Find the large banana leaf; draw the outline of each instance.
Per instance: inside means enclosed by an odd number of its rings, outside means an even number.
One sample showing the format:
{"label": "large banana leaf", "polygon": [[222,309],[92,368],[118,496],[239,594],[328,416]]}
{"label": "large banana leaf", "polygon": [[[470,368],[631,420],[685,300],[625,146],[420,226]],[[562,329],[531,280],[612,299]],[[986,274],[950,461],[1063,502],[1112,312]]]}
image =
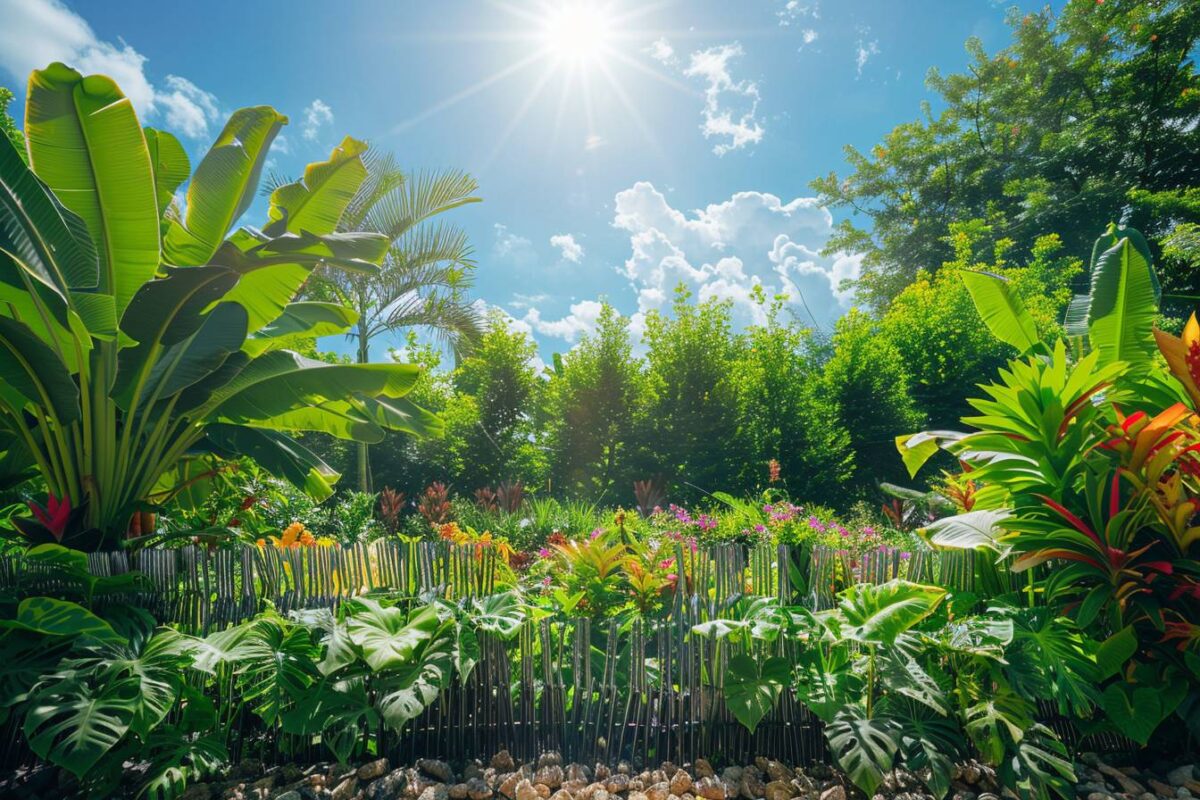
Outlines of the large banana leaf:
{"label": "large banana leaf", "polygon": [[[1122,236],[1096,256],[1092,268],[1091,298],[1088,316],[1088,329],[1091,347],[1101,353],[1101,364],[1124,362],[1135,368],[1146,368],[1152,363],[1157,351],[1152,332],[1154,320],[1158,312],[1159,289],[1149,250],[1141,236],[1134,231],[1126,229],[1118,231]],[[1115,236],[1112,227],[1097,246]]]}
{"label": "large banana leaf", "polygon": [[970,294],[981,317],[988,328],[996,338],[1012,346],[1022,355],[1040,344],[1040,340],[1034,320],[1019,298],[1010,291],[1006,280],[1001,276],[992,273],[969,270],[964,270],[959,273]]}
{"label": "large banana leaf", "polygon": [[358,314],[352,308],[334,303],[307,301],[288,303],[280,316],[246,340],[243,350],[254,357],[270,350],[286,348],[302,340],[344,333],[357,321]]}
{"label": "large banana leaf", "polygon": [[325,500],[333,494],[335,484],[340,476],[317,455],[285,434],[276,431],[221,424],[213,424],[206,429],[206,440],[216,452],[228,458],[249,457],[265,470],[300,487],[318,502]]}
{"label": "large banana leaf", "polygon": [[190,176],[190,162],[186,153],[177,138],[167,132],[147,127],[144,131],[149,152],[155,181],[156,195],[160,217],[173,202],[175,190]]}
{"label": "large banana leaf", "polygon": [[[0,316],[0,380],[4,385],[3,391],[7,397],[9,392],[16,393],[29,404],[52,410],[59,423],[68,424],[80,418],[79,390],[63,360],[25,324],[9,318]],[[17,403],[19,409],[24,403]]]}
{"label": "large banana leaf", "polygon": [[8,254],[15,265],[56,293],[65,301],[70,289],[95,287],[99,278],[97,255],[82,220],[63,206],[28,167],[9,141],[5,139],[0,145],[0,250]]}
{"label": "large banana leaf", "polygon": [[367,144],[347,136],[325,162],[313,163],[306,168],[303,180],[281,186],[272,193],[268,215],[269,221],[263,232],[270,236],[279,236],[286,232],[297,233],[304,231],[315,233],[328,233],[335,230],[345,210],[368,175],[362,157],[367,151]]}
{"label": "large banana leaf", "polygon": [[238,109],[232,115],[209,151],[199,164],[187,190],[187,206],[183,222],[171,220],[163,244],[165,261],[181,267],[206,264],[217,251],[230,230],[252,202],[266,156],[272,142],[287,118],[268,106]]}
{"label": "large banana leaf", "polygon": [[32,73],[29,83],[25,131],[30,157],[30,166],[66,207],[82,218],[98,251],[100,265],[98,290],[113,296],[118,316],[141,286],[153,277],[160,264],[159,215],[153,169],[145,137],[130,101],[110,78],[98,75],[86,77],[59,62]]}

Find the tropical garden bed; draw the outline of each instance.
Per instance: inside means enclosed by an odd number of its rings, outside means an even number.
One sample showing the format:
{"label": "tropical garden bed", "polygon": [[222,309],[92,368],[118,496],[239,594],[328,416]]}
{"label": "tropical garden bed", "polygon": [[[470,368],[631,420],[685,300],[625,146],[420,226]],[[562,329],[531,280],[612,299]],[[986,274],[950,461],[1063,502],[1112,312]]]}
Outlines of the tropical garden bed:
{"label": "tropical garden bed", "polygon": [[22,501],[9,506],[0,574],[1,791],[24,797],[90,796],[606,800],[779,800],[863,797],[1184,798],[1200,789],[1193,760],[1200,729],[1200,416],[1200,326],[1193,315],[1178,337],[1157,328],[1162,297],[1151,249],[1138,230],[1111,225],[1096,240],[1085,287],[1048,335],[1004,275],[957,269],[984,329],[1013,357],[974,397],[962,431],[892,432],[910,477],[936,457],[948,470],[929,492],[890,486],[887,504],[834,510],[790,496],[778,460],[763,464],[759,490],[740,496],[717,492],[674,506],[663,480],[639,480],[623,508],[556,498],[513,481],[461,496],[434,482],[411,503],[395,491],[333,495],[337,474],[295,434],[318,432],[367,446],[394,432],[434,437],[445,421],[411,399],[421,369],[409,364],[342,363],[305,357],[315,338],[348,331],[361,317],[341,296],[303,294],[314,271],[371,276],[389,256],[393,235],[345,222],[388,186],[374,180],[367,145],[349,138],[296,181],[273,181],[264,226],[234,228],[257,192],[267,152],[285,119],[268,106],[237,110],[195,171],[171,134],[143,127],[115,82],[55,64],[31,76],[22,149],[0,141],[0,468]]}

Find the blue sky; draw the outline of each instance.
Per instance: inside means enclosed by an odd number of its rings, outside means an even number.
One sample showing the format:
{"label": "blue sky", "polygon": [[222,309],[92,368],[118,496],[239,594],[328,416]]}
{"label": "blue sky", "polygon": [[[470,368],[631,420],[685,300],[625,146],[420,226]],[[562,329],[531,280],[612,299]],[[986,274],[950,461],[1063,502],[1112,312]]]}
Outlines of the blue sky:
{"label": "blue sky", "polygon": [[[475,295],[536,336],[543,356],[569,349],[594,322],[600,298],[610,301],[639,327],[643,312],[669,302],[673,286],[683,280],[698,296],[730,298],[739,324],[755,321],[749,294],[755,284],[793,296],[796,316],[826,329],[855,299],[837,286],[857,271],[854,255],[819,256],[833,217],[813,201],[810,179],[844,167],[842,145],[869,147],[896,124],[919,115],[927,69],[960,70],[967,62],[962,43],[974,34],[992,51],[1007,43],[1004,9],[1014,5],[1036,10],[1042,2],[1000,3],[993,0],[708,0],[644,2],[595,0],[439,0],[435,2],[132,2],[0,0],[0,83],[13,87],[21,104],[27,71],[55,59],[116,77],[148,123],[177,132],[196,160],[233,108],[270,103],[292,119],[270,157],[275,170],[295,175],[349,133],[392,151],[409,169],[457,167],[476,175],[484,202],[452,213],[470,234],[479,263]],[[245,221],[256,223],[264,211],[255,207]]]}

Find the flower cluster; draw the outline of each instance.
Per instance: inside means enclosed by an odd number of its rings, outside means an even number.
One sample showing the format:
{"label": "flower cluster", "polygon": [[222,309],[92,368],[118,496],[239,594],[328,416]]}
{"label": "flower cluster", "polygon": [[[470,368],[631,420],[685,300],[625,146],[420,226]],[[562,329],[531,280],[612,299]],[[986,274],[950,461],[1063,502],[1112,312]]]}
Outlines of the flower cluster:
{"label": "flower cluster", "polygon": [[333,546],[336,542],[330,537],[315,537],[305,525],[299,521],[294,521],[284,529],[279,537],[272,536],[257,539],[256,543],[259,548],[265,548],[269,543],[278,549],[294,549],[303,547],[307,548],[319,546],[326,547]]}

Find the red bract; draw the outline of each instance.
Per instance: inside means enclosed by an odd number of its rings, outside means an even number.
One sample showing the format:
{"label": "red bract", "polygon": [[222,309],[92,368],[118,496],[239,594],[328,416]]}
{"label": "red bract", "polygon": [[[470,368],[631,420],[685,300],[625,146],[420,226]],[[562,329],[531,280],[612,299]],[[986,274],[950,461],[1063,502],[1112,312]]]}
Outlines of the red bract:
{"label": "red bract", "polygon": [[65,496],[60,500],[50,493],[45,508],[32,501],[27,502],[30,510],[39,523],[49,530],[56,540],[61,542],[71,515],[71,502],[69,496]]}

